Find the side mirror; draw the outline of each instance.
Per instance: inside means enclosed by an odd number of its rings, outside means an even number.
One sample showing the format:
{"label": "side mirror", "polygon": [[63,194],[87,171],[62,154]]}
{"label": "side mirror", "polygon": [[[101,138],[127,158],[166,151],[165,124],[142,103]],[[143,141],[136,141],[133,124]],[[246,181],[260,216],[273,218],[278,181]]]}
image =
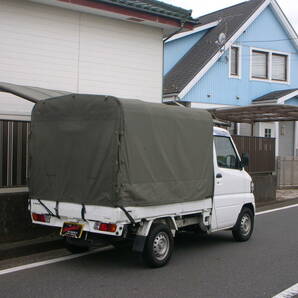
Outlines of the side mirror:
{"label": "side mirror", "polygon": [[249,165],[249,154],[247,153],[242,153],[241,158],[241,167],[245,167]]}

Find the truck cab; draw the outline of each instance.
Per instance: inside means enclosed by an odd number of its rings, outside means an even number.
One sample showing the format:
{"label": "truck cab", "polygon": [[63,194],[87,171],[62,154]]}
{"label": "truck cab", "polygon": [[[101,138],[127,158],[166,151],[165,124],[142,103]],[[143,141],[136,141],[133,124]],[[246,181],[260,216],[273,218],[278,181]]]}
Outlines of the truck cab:
{"label": "truck cab", "polygon": [[227,130],[215,127],[213,132],[214,142],[214,199],[213,197],[214,210],[216,214],[212,229],[213,231],[222,229],[232,227],[235,223],[242,207],[246,204],[254,211],[255,207],[253,191],[253,183],[251,178],[244,168],[247,162],[243,160],[245,157],[241,159],[232,138]]}

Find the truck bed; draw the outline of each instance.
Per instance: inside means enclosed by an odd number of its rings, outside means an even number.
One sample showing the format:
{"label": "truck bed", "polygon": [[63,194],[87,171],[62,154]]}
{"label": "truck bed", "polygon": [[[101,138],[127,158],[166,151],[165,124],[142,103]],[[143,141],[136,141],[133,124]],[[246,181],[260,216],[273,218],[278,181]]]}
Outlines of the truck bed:
{"label": "truck bed", "polygon": [[[84,222],[84,231],[96,232],[90,223],[94,223],[96,221],[108,223],[114,223],[118,225],[123,225],[131,223],[128,218],[120,208],[115,208],[91,205],[85,205],[85,222],[82,217],[82,204],[59,202],[58,207],[58,212],[60,219],[51,215],[50,222],[46,223],[36,222],[33,219],[33,222],[40,224],[52,226],[61,227],[65,221],[69,221]],[[212,209],[212,198],[202,200],[197,201],[173,204],[155,206],[145,207],[126,207],[126,209],[135,221],[136,222],[140,222],[143,218],[148,220],[156,218],[179,216],[198,213]],[[49,212],[42,206],[38,200],[32,199],[29,208],[31,208],[31,213],[46,214]],[[42,200],[42,202],[53,214],[57,214],[55,208],[57,207],[56,202],[52,201]]]}

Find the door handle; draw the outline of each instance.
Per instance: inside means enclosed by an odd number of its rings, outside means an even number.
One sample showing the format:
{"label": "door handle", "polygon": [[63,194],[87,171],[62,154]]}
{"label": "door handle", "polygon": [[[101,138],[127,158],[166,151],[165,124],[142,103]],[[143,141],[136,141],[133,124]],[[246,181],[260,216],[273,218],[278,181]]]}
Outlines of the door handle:
{"label": "door handle", "polygon": [[217,179],[222,178],[222,174],[220,173],[219,172],[216,176]]}

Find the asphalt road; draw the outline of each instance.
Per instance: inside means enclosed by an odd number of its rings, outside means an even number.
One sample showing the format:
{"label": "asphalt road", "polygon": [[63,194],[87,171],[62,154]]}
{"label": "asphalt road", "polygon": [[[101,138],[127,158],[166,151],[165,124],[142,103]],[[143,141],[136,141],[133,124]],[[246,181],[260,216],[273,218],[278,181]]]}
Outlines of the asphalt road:
{"label": "asphalt road", "polygon": [[175,242],[175,249],[171,262],[165,267],[158,269],[149,269],[141,265],[136,257],[128,250],[111,250],[94,254],[71,260],[16,272],[0,276],[0,297],[43,297],[164,297],[259,297],[271,297],[290,287],[298,282],[298,207],[257,216],[254,234],[250,241],[245,243],[234,242],[230,232],[221,232],[205,237],[198,237],[190,234],[180,235]]}

